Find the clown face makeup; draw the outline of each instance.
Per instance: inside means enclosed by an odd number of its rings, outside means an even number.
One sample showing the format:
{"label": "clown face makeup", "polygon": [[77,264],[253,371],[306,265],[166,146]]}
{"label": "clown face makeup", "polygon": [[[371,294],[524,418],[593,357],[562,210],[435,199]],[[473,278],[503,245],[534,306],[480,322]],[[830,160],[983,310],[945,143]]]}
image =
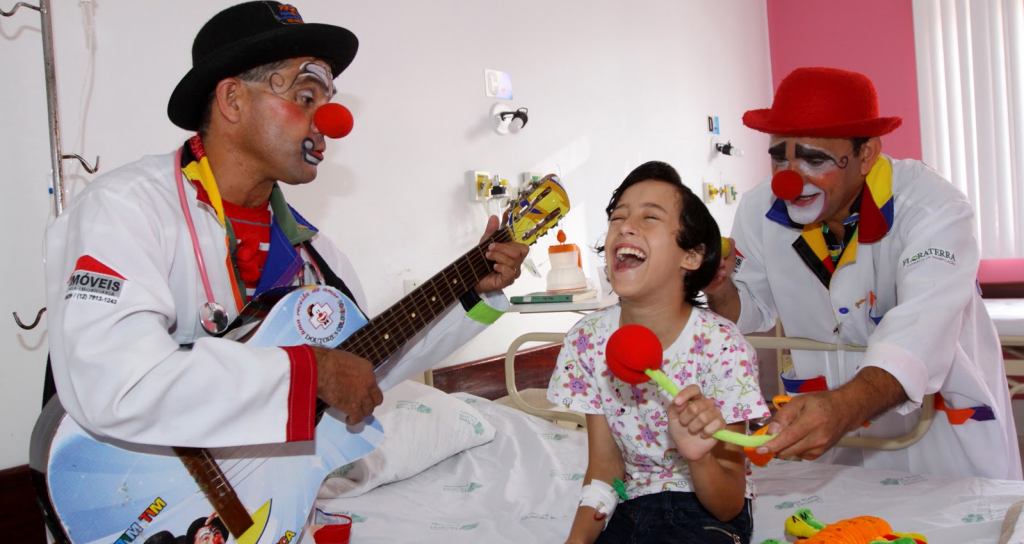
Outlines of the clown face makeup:
{"label": "clown face makeup", "polygon": [[811,184],[805,184],[802,192],[800,196],[793,200],[785,201],[788,213],[791,220],[800,224],[808,224],[817,220],[825,206],[827,196],[822,189]]}
{"label": "clown face makeup", "polygon": [[336,92],[331,79],[331,70],[324,61],[304,58],[285,61],[277,65],[259,81],[245,83],[251,90],[252,106],[243,131],[243,136],[262,167],[262,176],[289,184],[302,184],[315,179],[318,165],[324,160],[325,137],[316,129],[313,119],[317,109],[328,102]]}
{"label": "clown face makeup", "polygon": [[770,141],[769,148],[773,169],[773,175],[783,170],[789,170],[801,175],[804,185],[799,197],[785,201],[790,218],[798,224],[807,224],[823,220],[831,226],[837,223],[841,225],[849,214],[849,207],[861,190],[863,182],[860,159],[853,155],[853,143],[847,139],[804,138],[775,136]]}
{"label": "clown face makeup", "polygon": [[203,526],[196,534],[194,540],[194,544],[224,544],[224,536],[217,527]]}
{"label": "clown face makeup", "polygon": [[311,139],[308,138],[303,141],[302,145],[304,150],[303,159],[308,163],[315,166],[322,162],[323,158],[323,153],[319,151],[315,150],[315,142]]}

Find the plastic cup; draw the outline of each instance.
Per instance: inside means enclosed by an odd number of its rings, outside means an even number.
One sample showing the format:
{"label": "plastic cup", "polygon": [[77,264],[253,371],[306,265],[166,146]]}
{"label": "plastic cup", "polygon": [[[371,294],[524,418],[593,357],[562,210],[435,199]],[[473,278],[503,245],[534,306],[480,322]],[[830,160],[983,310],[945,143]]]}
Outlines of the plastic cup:
{"label": "plastic cup", "polygon": [[318,515],[318,520],[327,522],[323,524],[310,525],[310,530],[314,538],[315,544],[348,544],[350,539],[352,520],[349,516],[338,514],[326,514],[322,515]]}

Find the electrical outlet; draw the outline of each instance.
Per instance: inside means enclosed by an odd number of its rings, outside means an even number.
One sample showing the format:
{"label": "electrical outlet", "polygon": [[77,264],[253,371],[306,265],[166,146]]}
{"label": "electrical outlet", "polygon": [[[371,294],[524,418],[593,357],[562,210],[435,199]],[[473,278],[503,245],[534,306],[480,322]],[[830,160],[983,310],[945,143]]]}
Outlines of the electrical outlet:
{"label": "electrical outlet", "polygon": [[407,295],[409,294],[419,286],[421,282],[419,280],[411,279],[405,279],[403,282],[404,294]]}
{"label": "electrical outlet", "polygon": [[729,205],[735,203],[738,196],[737,192],[734,185],[730,184],[725,184],[723,188],[723,195],[725,200],[725,204]]}
{"label": "electrical outlet", "polygon": [[539,172],[524,172],[522,175],[522,186],[525,186],[533,182],[538,181],[543,178],[546,174]]}
{"label": "electrical outlet", "polygon": [[469,171],[468,176],[470,191],[470,201],[482,201],[486,199],[489,194],[491,183],[491,176],[489,172],[485,171]]}
{"label": "electrical outlet", "polygon": [[707,182],[702,182],[702,190],[705,203],[710,203],[714,201],[716,195],[722,195],[724,199],[726,191],[724,187],[717,187]]}

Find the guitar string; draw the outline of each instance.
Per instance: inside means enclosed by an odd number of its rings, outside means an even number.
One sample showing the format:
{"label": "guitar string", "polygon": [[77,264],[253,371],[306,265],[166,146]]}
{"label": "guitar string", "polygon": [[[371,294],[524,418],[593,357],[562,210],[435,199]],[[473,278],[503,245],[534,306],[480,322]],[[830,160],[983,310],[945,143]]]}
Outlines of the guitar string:
{"label": "guitar string", "polygon": [[[433,314],[431,320],[446,310],[449,305],[460,297],[466,291],[453,288],[453,280],[469,283],[466,276],[472,275],[472,285],[481,279],[476,270],[485,275],[492,271],[485,254],[485,248],[492,241],[499,243],[511,241],[512,236],[506,228],[461,257],[460,261],[470,265],[464,276],[461,272],[457,263],[443,270],[423,285],[434,289],[434,295],[444,300],[438,284],[443,283],[453,300],[436,306],[427,306]],[[413,297],[402,301],[382,314],[381,325],[391,329],[395,329],[404,334],[407,333],[409,306],[413,309],[424,304],[429,295],[424,288],[418,295],[414,292]],[[374,347],[374,355],[381,359],[386,358],[391,350],[386,344],[390,343],[394,347],[395,342],[382,342],[369,339],[370,347]],[[365,341],[357,345],[363,349],[368,349]],[[381,354],[378,348],[385,352]]]}
{"label": "guitar string", "polygon": [[[475,275],[475,267],[487,262],[484,248],[492,242],[503,243],[513,241],[518,232],[514,232],[514,226],[500,229],[490,237],[475,248],[471,250],[423,284],[423,287],[430,285],[434,287],[435,296],[440,295],[434,283],[442,278],[449,279],[451,271],[457,274],[459,280],[465,282],[458,272],[457,266],[459,261],[466,260],[470,265],[470,270],[476,283],[481,279]],[[227,470],[223,469],[226,480],[221,486],[231,487],[232,481],[248,468],[252,467],[251,471],[233,483],[239,485],[265,463],[278,451],[283,448],[285,444],[275,444],[268,456],[261,458],[244,456]],[[404,309],[403,300],[391,307],[374,320],[379,320],[375,327],[381,326],[386,323],[393,326],[400,323],[409,325],[410,321],[402,316],[393,315],[401,304]],[[382,361],[395,350],[386,347],[386,342],[376,342],[370,339],[370,345],[373,349],[372,355]],[[360,339],[356,339],[350,351],[357,353],[368,353],[369,348],[365,346],[365,342],[360,344]],[[422,291],[422,296],[418,298],[420,303],[426,301],[427,295],[425,289],[416,289],[409,300],[415,300],[418,293]],[[431,306],[432,317],[424,324],[428,324],[448,307],[451,301],[435,313]],[[458,301],[458,296],[452,288],[450,282],[444,281],[454,299]],[[413,324],[413,332],[403,339],[402,344],[418,332]],[[324,413],[326,409],[318,409],[316,415],[317,419]],[[538,236],[555,225],[557,221],[539,232]],[[353,337],[360,332],[369,328],[365,326],[353,333]],[[239,451],[244,447],[237,447],[232,450],[231,456]],[[409,331],[403,326],[397,327],[404,334]],[[244,446],[250,453],[255,448],[251,446]],[[231,476],[227,475],[228,470],[235,473]],[[256,461],[260,461],[257,466],[251,467]]]}
{"label": "guitar string", "polygon": [[[455,290],[452,286],[452,279],[466,283],[466,278],[460,272],[458,265],[463,261],[471,266],[466,275],[472,274],[474,285],[479,279],[474,269],[487,263],[484,248],[492,241],[501,243],[512,239],[507,229],[503,229],[460,258],[455,264],[448,267],[423,284],[422,288],[412,292],[410,297],[390,307],[373,320],[373,327],[364,327],[353,334],[353,341],[344,347],[358,354],[362,354],[381,362],[396,348],[411,336],[410,329],[415,334],[417,327],[412,326],[408,317],[412,310],[425,307],[433,314],[427,324],[441,313],[465,291]],[[428,287],[433,289],[435,295],[442,304],[431,305],[427,301],[430,295],[427,291]],[[380,335],[367,336],[371,329],[389,331],[388,339]],[[452,299],[446,302],[438,283],[443,283]],[[392,338],[389,333],[395,331],[405,338]]]}
{"label": "guitar string", "polygon": [[[491,237],[463,256],[453,265],[442,271],[436,276],[437,280],[451,278],[453,274],[461,280],[462,276],[458,271],[459,261],[465,261],[477,267],[487,262],[483,248],[493,241],[500,243],[506,238],[512,238],[504,228],[501,235]],[[230,466],[221,467],[228,476],[228,480],[239,483],[245,479],[252,471],[238,479],[241,474],[250,468],[257,469],[266,459],[262,460],[259,466],[252,466],[259,458],[248,457],[238,461]],[[385,342],[376,342],[370,338],[370,347],[365,346],[365,341],[357,347],[353,347],[352,351],[358,353],[362,352],[367,353],[372,349],[373,353],[369,355],[375,356],[379,360],[386,356],[381,354],[382,351],[390,351]],[[409,321],[397,315],[382,315],[384,316],[374,328],[380,327],[394,331],[395,322],[402,323],[409,323]],[[417,329],[422,330],[422,327],[413,326],[411,335],[407,327],[401,326],[397,327],[401,334],[410,337],[415,334]],[[432,314],[431,319],[426,321],[426,325],[447,308],[447,304],[439,311],[435,311],[433,307],[429,309]],[[418,298],[418,304],[414,307],[418,307],[429,298],[425,291]],[[397,310],[405,307],[396,305],[389,314],[398,314]],[[456,297],[456,292],[451,290],[449,281],[444,282],[448,287],[452,297]],[[317,418],[324,412],[318,409]],[[471,268],[470,272],[476,277],[475,271]],[[435,296],[440,295],[435,286]],[[431,281],[423,285],[435,284]],[[238,453],[237,448],[231,453]],[[278,444],[275,449],[281,448]],[[388,325],[392,325],[389,329]]]}
{"label": "guitar string", "polygon": [[[501,243],[512,240],[511,228],[500,229],[500,230],[476,247],[459,258],[456,262],[440,272],[422,285],[434,285],[435,297],[440,295],[433,280],[447,279],[455,275],[462,280],[457,268],[460,261],[467,261],[471,267],[469,272],[476,276],[473,267],[487,262],[483,248],[492,242]],[[221,466],[227,480],[221,486],[239,485],[243,481],[269,459],[265,458],[250,457],[246,454],[254,451],[254,447],[250,446],[232,448],[226,456],[231,457],[241,453],[238,460],[229,466]],[[390,352],[385,343],[369,339],[368,347],[365,341],[361,343],[357,341],[352,347],[352,351],[357,353],[367,353],[379,359],[386,357]],[[406,319],[399,321],[399,316],[381,314],[385,317],[379,321],[381,326],[393,331],[396,322],[409,323]],[[415,307],[419,307],[427,300],[428,296],[424,289],[421,296],[415,296],[410,299],[417,303]],[[431,317],[424,325],[429,323],[447,308],[449,303],[439,310],[430,307]],[[405,305],[395,305],[384,312],[388,314],[396,314],[398,309],[403,309]],[[271,456],[282,448],[283,444],[273,445],[268,457]],[[398,330],[404,335],[412,336],[416,333],[409,334],[407,327],[399,326]],[[453,297],[458,298],[452,290],[449,281],[444,281]],[[315,417],[319,417],[325,412],[318,409]],[[248,473],[242,477],[243,471]],[[253,466],[259,460],[259,465]],[[382,356],[381,352],[388,352]],[[358,329],[353,335],[358,334]],[[414,324],[413,330],[417,329]]]}
{"label": "guitar string", "polygon": [[[357,349],[361,349],[360,353],[369,354],[382,361],[402,343],[397,339],[393,340],[389,337],[383,339],[383,342],[378,339],[369,338],[370,346],[365,345],[366,339],[359,335],[359,332],[365,330],[369,332],[370,327],[365,327],[354,334],[352,339],[353,352]],[[404,306],[395,305],[389,308],[378,317],[378,321],[373,328],[377,328],[381,325],[388,325],[403,333],[404,328],[402,325],[409,322],[405,315],[393,315],[400,309],[405,309]],[[505,228],[498,231],[488,240],[478,245],[475,251],[482,256],[484,255],[483,248],[492,241],[512,241],[512,239],[504,240],[505,235],[514,239],[513,232],[517,235],[528,231],[525,229],[515,233],[514,225],[510,228]],[[558,213],[560,209],[546,216],[539,225],[533,228],[538,228],[538,236],[555,225],[561,218],[561,214]],[[468,257],[471,264],[483,264],[473,260],[475,256],[473,249],[462,257],[464,258]],[[451,269],[456,272],[455,264],[441,271],[438,276],[443,276],[448,279],[447,272]],[[452,282],[445,281],[445,283],[449,290],[452,291]],[[427,282],[433,284],[437,276]],[[474,271],[474,282],[479,280]],[[373,348],[373,352],[369,353],[369,348]],[[502,240],[495,240],[500,237],[503,238]],[[553,219],[554,223],[548,224]],[[559,217],[553,217],[556,213]],[[445,305],[440,311],[444,311]],[[450,293],[455,296],[455,292]],[[472,273],[473,268],[469,269]],[[456,279],[465,279],[460,277]]]}

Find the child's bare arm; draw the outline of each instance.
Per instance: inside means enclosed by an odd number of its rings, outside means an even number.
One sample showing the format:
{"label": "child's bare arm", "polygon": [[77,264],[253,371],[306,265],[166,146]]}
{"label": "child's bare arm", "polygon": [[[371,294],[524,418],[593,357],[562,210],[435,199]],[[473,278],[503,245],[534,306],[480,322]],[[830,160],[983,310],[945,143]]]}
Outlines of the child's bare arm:
{"label": "child's bare arm", "polygon": [[[623,477],[625,470],[622,454],[609,429],[607,418],[602,414],[587,414],[588,449],[588,466],[583,484],[590,484],[594,479],[611,484],[614,479]],[[598,511],[591,507],[579,506],[566,544],[589,544],[594,542],[605,527],[605,519],[594,519]]]}

